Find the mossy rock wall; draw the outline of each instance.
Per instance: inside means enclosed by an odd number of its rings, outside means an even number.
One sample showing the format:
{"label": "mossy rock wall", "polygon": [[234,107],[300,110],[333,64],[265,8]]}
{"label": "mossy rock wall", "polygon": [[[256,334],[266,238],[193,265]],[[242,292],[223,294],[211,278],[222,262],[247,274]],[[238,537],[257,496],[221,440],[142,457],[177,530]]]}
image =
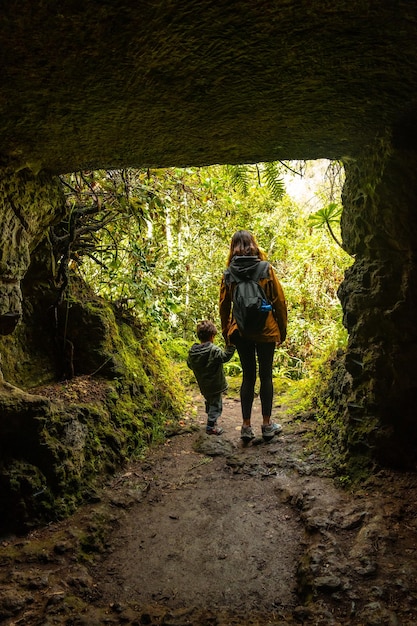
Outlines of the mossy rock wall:
{"label": "mossy rock wall", "polygon": [[341,375],[339,366],[331,382],[328,398],[337,417],[338,433],[333,428],[335,457],[343,453],[350,467],[370,465],[377,462],[385,465],[414,468],[416,461],[417,437],[417,380],[415,376],[417,361],[417,214],[415,209],[417,199],[416,154],[413,150],[397,148],[388,137],[368,148],[358,160],[346,163],[346,181],[343,193],[342,235],[345,247],[356,259],[348,270],[339,291],[344,313],[344,322],[349,332],[348,348],[343,360],[345,375]]}
{"label": "mossy rock wall", "polygon": [[[75,279],[70,302],[57,306],[54,315],[42,317],[40,312],[52,304],[51,290],[33,289],[25,310],[31,314],[23,319],[16,333],[0,340],[5,379],[0,386],[0,505],[3,512],[0,525],[4,528],[22,529],[67,515],[78,504],[93,495],[96,488],[127,461],[141,454],[150,443],[163,439],[165,423],[177,419],[182,415],[184,391],[153,330],[138,325],[134,319],[117,316],[109,304],[92,294],[81,281]],[[58,337],[62,340],[64,326],[66,344],[71,343],[72,379],[64,379],[62,365],[68,355],[57,355],[54,319],[58,319]]]}
{"label": "mossy rock wall", "polygon": [[21,282],[30,265],[32,252],[43,238],[49,225],[63,216],[66,210],[62,187],[58,178],[43,172],[36,175],[27,169],[17,172],[10,168],[0,168],[0,324],[0,335],[11,333],[20,319],[22,312],[22,303]]}

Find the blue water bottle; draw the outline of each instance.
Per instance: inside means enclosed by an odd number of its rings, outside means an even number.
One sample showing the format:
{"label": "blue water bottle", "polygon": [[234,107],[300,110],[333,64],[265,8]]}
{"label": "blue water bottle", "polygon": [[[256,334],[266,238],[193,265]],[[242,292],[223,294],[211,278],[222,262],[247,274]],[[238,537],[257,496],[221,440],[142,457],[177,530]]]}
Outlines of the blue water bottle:
{"label": "blue water bottle", "polygon": [[264,300],[263,299],[261,305],[260,310],[263,312],[267,312],[272,311],[272,305],[266,301]]}

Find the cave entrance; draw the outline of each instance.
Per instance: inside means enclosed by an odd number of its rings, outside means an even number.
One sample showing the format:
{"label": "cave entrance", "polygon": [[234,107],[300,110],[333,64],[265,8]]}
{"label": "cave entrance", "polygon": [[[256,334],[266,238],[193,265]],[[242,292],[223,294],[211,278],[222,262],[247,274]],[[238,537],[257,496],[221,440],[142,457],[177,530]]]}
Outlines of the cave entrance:
{"label": "cave entrance", "polygon": [[[224,264],[231,233],[243,227],[253,231],[276,265],[288,297],[292,289],[297,306],[290,312],[290,321],[299,312],[297,327],[289,329],[289,335],[306,351],[300,355],[287,341],[276,368],[297,378],[314,348],[318,347],[324,355],[324,343],[331,337],[326,316],[334,302],[336,322],[341,330],[341,347],[346,346],[346,326],[348,333],[347,347],[331,393],[332,411],[340,417],[332,437],[338,449],[342,443],[346,457],[359,459],[359,466],[375,459],[385,464],[414,465],[417,434],[415,415],[417,388],[413,372],[417,363],[415,313],[417,306],[415,269],[416,215],[415,210],[414,153],[392,146],[389,138],[382,138],[355,158],[344,157],[341,222],[340,233],[328,234],[324,212],[329,217],[341,207],[339,192],[323,199],[322,207],[305,216],[288,197],[279,202],[270,193],[280,196],[282,189],[275,171],[264,164],[156,170],[128,170],[107,172],[103,188],[121,197],[132,179],[137,179],[136,191],[127,198],[141,231],[135,231],[123,220],[128,210],[119,211],[119,245],[115,247],[116,233],[114,229],[100,251],[100,259],[91,260],[88,278],[99,280],[102,293],[123,307],[134,308],[170,329],[180,341],[188,341],[194,331],[196,319],[217,318],[218,276]],[[317,245],[303,256],[303,246],[293,244],[291,238],[304,219],[304,233],[312,242],[320,231],[334,251],[340,249],[335,240],[342,237],[346,266],[339,269],[330,298],[327,287],[335,266],[331,263],[315,274],[312,269],[318,254]],[[86,173],[90,198],[97,197],[95,173]],[[313,299],[305,290],[314,282],[316,289]],[[312,318],[317,325],[319,333],[311,338]],[[105,278],[104,265],[112,268],[112,279]],[[121,279],[117,272],[123,263],[127,270]],[[295,288],[289,281],[299,275],[299,283]],[[306,313],[314,310],[314,316],[308,319]],[[117,248],[117,260],[112,257]]]}
{"label": "cave entrance", "polygon": [[[326,360],[331,353],[346,346],[347,334],[342,324],[342,311],[337,292],[345,271],[353,260],[342,248],[340,232],[341,194],[344,178],[344,167],[339,161],[315,160],[152,170],[118,170],[75,173],[62,178],[70,210],[67,222],[55,228],[57,242],[63,232],[80,232],[79,240],[71,241],[71,254],[63,254],[60,260],[78,268],[84,279],[102,296],[145,320],[152,320],[170,339],[168,346],[179,340],[190,344],[194,339],[197,320],[211,318],[219,325],[218,308],[219,279],[225,266],[231,236],[236,230],[243,229],[252,231],[276,269],[286,295],[290,312],[288,339],[276,352],[273,372],[283,383],[314,375],[317,359]],[[240,371],[237,355],[226,367],[232,376]]]}

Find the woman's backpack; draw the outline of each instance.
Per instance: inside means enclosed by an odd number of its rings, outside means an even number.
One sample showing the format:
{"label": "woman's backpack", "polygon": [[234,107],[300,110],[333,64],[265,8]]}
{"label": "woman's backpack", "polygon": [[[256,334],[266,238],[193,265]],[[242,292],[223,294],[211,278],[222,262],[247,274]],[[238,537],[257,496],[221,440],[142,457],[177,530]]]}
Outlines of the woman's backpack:
{"label": "woman's backpack", "polygon": [[239,330],[242,334],[254,334],[262,331],[265,326],[266,320],[272,307],[268,300],[264,291],[258,282],[261,277],[267,275],[269,263],[265,261],[260,261],[251,277],[238,277],[234,272],[232,275],[232,281],[236,283],[233,295],[233,316],[238,326]]}

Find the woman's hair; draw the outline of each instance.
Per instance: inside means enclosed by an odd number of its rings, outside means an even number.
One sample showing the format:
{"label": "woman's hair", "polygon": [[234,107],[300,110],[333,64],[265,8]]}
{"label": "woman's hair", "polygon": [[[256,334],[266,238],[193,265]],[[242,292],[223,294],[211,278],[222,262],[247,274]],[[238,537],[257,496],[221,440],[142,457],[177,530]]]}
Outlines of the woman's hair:
{"label": "woman's hair", "polygon": [[229,266],[234,256],[256,256],[263,260],[267,259],[265,253],[261,251],[253,235],[249,231],[243,230],[239,230],[232,236],[227,264]]}
{"label": "woman's hair", "polygon": [[197,335],[200,341],[208,341],[209,339],[217,334],[217,329],[214,323],[208,320],[203,320],[197,324]]}

